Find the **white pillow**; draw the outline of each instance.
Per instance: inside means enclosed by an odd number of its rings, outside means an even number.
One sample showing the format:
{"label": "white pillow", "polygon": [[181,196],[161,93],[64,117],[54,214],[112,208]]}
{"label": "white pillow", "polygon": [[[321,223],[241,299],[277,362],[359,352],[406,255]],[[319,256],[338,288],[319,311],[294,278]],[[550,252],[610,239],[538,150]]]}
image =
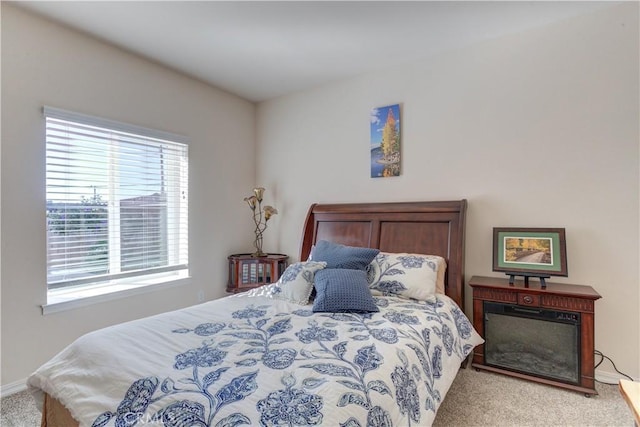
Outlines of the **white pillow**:
{"label": "white pillow", "polygon": [[323,262],[308,261],[306,262],[298,262],[290,265],[281,276],[275,286],[271,291],[272,298],[286,300],[295,303],[304,305],[308,304],[309,300],[314,284],[314,277],[316,272],[326,267],[327,263]]}
{"label": "white pillow", "polygon": [[439,258],[440,260],[438,264],[437,280],[436,285],[436,293],[442,294],[446,294],[445,281],[445,277],[447,266],[446,260],[443,258],[438,256],[434,256],[435,258]]}
{"label": "white pillow", "polygon": [[446,262],[441,256],[405,253],[392,253],[380,252],[368,267],[368,282],[373,295],[395,295],[425,301],[435,301],[435,293],[444,293],[444,277],[446,270]]}

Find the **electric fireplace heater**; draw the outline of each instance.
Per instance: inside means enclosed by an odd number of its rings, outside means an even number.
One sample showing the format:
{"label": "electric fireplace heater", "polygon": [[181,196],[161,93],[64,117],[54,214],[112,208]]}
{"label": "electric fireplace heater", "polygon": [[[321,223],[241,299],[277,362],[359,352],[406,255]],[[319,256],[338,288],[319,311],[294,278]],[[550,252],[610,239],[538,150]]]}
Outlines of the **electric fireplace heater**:
{"label": "electric fireplace heater", "polygon": [[580,385],[580,329],[581,313],[547,309],[541,309],[484,301],[484,332],[486,341],[484,347],[484,364],[490,366],[571,384]]}

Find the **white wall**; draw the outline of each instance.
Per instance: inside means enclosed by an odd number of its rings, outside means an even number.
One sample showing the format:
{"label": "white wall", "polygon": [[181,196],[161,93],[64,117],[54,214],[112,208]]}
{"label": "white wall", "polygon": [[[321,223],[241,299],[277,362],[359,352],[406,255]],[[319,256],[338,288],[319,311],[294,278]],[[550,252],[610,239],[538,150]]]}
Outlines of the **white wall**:
{"label": "white wall", "polygon": [[[638,2],[630,2],[557,24],[490,41],[408,66],[402,66],[269,101],[258,105],[258,181],[273,191],[280,214],[264,239],[277,240],[279,250],[299,257],[301,231],[307,208],[313,202],[357,202],[468,199],[466,254],[466,275],[501,275],[492,272],[492,228],[497,226],[566,227],[569,277],[555,281],[591,285],[604,297],[596,303],[596,348],[614,360],[619,369],[636,378],[640,377],[639,175],[639,79]],[[370,108],[401,103],[402,171],[400,178],[369,178],[369,114]],[[605,362],[598,371],[614,373],[612,366]],[[471,313],[471,292],[467,285],[467,312]]]}
{"label": "white wall", "polygon": [[[2,1],[2,268],[2,385],[10,384],[22,379],[81,334],[105,326],[190,305],[197,302],[197,292],[203,290],[207,299],[223,296],[226,284],[226,255],[249,248],[251,243],[250,219],[242,198],[253,188],[255,179],[255,108],[253,104],[71,30],[40,18]],[[41,315],[40,305],[46,303],[46,274],[44,166],[45,162],[43,104],[184,135],[190,138],[190,270],[192,278],[187,285],[46,316]]]}

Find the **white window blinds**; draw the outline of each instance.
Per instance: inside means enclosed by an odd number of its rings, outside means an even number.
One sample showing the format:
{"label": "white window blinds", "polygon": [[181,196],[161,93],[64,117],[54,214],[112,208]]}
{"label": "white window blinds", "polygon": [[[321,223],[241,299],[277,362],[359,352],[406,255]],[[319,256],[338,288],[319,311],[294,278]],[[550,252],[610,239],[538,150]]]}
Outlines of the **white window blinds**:
{"label": "white window blinds", "polygon": [[45,107],[46,134],[47,281],[49,289],[101,283],[118,283],[120,279],[188,269],[188,148],[183,137],[57,109]]}

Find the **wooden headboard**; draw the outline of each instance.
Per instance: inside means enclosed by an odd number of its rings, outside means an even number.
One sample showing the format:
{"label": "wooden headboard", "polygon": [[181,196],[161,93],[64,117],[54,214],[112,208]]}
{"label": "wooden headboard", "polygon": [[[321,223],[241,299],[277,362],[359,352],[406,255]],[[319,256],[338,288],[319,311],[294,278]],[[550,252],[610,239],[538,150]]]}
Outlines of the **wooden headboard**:
{"label": "wooden headboard", "polygon": [[447,271],[445,279],[446,292],[464,311],[464,242],[466,199],[454,201],[343,204],[314,204],[310,207],[304,227],[300,259],[307,260],[313,244],[319,240],[326,240],[345,245],[376,248],[382,251],[395,253],[402,252],[444,256],[447,262]]}

